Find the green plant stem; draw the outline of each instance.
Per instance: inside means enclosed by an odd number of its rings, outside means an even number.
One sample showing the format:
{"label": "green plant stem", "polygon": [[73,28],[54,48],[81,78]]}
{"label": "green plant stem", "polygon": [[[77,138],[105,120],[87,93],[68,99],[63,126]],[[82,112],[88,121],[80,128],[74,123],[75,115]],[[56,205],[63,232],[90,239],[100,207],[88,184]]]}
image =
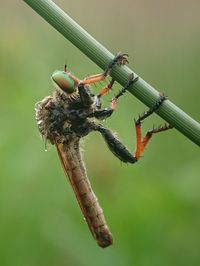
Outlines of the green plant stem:
{"label": "green plant stem", "polygon": [[[23,0],[66,38],[71,42],[101,68],[105,69],[109,62],[113,59],[114,55],[98,42],[86,31],[81,27],[69,16],[53,2],[49,0]],[[171,125],[195,143],[200,146],[200,124],[180,109],[169,100],[166,100],[159,110],[156,112]],[[152,107],[159,98],[159,92],[141,78],[140,79],[131,86],[130,85],[129,91],[145,104],[149,107]],[[121,67],[115,66],[110,75],[115,78],[123,87],[128,80],[129,76],[133,71],[126,66]]]}

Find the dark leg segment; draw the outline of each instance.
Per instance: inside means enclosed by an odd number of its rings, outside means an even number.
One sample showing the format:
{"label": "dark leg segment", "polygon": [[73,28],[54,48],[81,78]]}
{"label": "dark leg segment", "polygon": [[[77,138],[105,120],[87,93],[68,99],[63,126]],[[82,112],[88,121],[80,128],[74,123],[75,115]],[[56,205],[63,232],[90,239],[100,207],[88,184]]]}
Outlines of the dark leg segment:
{"label": "dark leg segment", "polygon": [[87,107],[86,108],[90,106],[91,106],[91,105],[93,102],[93,96],[94,96],[91,91],[88,85],[79,84],[78,89],[78,90],[80,97],[83,107]]}
{"label": "dark leg segment", "polygon": [[137,160],[127,149],[117,138],[112,132],[112,131],[102,126],[98,125],[95,130],[99,131],[102,135],[106,142],[111,152],[118,158],[122,161],[126,163],[135,163]]}
{"label": "dark leg segment", "polygon": [[94,112],[90,115],[87,117],[94,117],[99,120],[103,120],[111,116],[114,110],[110,108],[104,108],[106,109],[101,109]]}
{"label": "dark leg segment", "polygon": [[[135,119],[136,135],[137,140],[136,143],[136,150],[134,155],[132,155],[116,136],[112,133],[112,131],[106,128],[101,125],[93,124],[91,124],[91,128],[96,131],[99,131],[103,137],[105,139],[106,143],[113,154],[122,161],[126,163],[134,163],[138,161],[150,140],[153,134],[154,134],[165,131],[172,128],[172,126],[167,124],[163,126],[149,130],[146,134],[144,138],[142,138],[141,128],[141,124],[144,120],[158,109],[166,99],[165,96],[162,95],[155,105],[146,112],[141,115],[136,121]],[[106,110],[100,110],[97,112],[105,112],[105,114],[109,110],[104,109]]]}
{"label": "dark leg segment", "polygon": [[129,79],[127,83],[118,93],[112,100],[111,102],[111,106],[114,110],[116,108],[118,99],[120,97],[125,93],[130,86],[131,85],[138,80],[139,77],[134,77],[134,73],[132,73],[129,78]]}
{"label": "dark leg segment", "polygon": [[109,63],[104,73],[105,76],[109,75],[114,65],[124,65],[128,63],[129,63],[128,60],[128,54],[123,53],[119,52],[120,53],[117,53],[113,60]]}
{"label": "dark leg segment", "polygon": [[119,90],[119,93],[113,98],[116,99],[117,99],[123,95],[127,90],[130,86],[131,85],[136,81],[137,81],[138,77],[136,78],[135,79],[134,74],[133,72],[130,76],[128,81],[126,85],[124,85],[126,86],[122,88],[120,92]]}
{"label": "dark leg segment", "polygon": [[145,112],[140,116],[139,117],[135,122],[135,123],[140,124],[141,124],[142,121],[149,116],[159,109],[159,108],[162,104],[167,98],[162,94],[160,95],[160,99],[156,102],[154,106],[147,111]]}
{"label": "dark leg segment", "polygon": [[[111,108],[100,109],[101,108],[100,98],[98,102],[97,101],[98,97],[97,95],[96,103],[96,107],[99,108],[99,110],[97,110],[93,112],[88,115],[84,115],[84,109],[83,112],[80,112],[80,110],[76,112],[77,116],[81,118],[92,117],[94,117],[100,120],[103,120],[111,116],[113,112],[113,109]],[[86,108],[90,107],[93,103],[93,95],[88,85],[79,84],[78,89],[81,101],[83,107]],[[114,80],[112,80],[108,86],[109,86],[110,89],[114,83]],[[99,103],[99,107],[98,105]]]}

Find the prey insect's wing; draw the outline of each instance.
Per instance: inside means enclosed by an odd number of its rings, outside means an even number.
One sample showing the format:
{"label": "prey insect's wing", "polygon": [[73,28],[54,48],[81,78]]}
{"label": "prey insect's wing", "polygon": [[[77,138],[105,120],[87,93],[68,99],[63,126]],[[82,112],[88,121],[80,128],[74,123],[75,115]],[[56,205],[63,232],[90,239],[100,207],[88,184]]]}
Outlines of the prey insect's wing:
{"label": "prey insect's wing", "polygon": [[92,234],[99,246],[104,247],[108,246],[112,244],[112,236],[106,223],[103,212],[102,208],[100,206],[97,198],[92,190],[90,182],[87,176],[85,167],[81,158],[79,146],[79,140],[66,143],[64,141],[63,143],[58,140],[55,140],[55,143],[59,157],[65,173],[73,189],[80,207],[87,223]]}

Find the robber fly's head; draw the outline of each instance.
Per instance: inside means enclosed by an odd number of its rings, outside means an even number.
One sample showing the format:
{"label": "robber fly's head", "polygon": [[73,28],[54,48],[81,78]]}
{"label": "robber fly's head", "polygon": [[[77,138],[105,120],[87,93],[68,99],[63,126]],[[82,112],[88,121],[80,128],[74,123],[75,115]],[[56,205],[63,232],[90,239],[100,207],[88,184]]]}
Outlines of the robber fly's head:
{"label": "robber fly's head", "polygon": [[65,65],[64,71],[56,70],[52,75],[52,79],[58,86],[58,87],[66,93],[68,94],[72,94],[75,90],[77,84],[76,83],[72,76],[67,70],[67,66]]}

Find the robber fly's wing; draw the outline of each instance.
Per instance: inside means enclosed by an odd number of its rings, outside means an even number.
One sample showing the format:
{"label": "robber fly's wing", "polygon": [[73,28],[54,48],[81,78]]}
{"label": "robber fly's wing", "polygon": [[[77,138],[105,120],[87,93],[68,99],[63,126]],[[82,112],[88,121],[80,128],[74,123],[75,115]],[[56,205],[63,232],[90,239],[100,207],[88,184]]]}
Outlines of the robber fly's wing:
{"label": "robber fly's wing", "polygon": [[65,173],[73,189],[80,207],[87,223],[91,232],[93,236],[96,240],[99,246],[104,247],[108,246],[112,244],[112,236],[106,223],[103,212],[102,208],[100,206],[97,198],[92,190],[90,182],[87,176],[85,167],[81,158],[79,146],[79,141],[71,142],[67,144],[65,143],[61,143],[55,140],[55,143],[59,157]]}

